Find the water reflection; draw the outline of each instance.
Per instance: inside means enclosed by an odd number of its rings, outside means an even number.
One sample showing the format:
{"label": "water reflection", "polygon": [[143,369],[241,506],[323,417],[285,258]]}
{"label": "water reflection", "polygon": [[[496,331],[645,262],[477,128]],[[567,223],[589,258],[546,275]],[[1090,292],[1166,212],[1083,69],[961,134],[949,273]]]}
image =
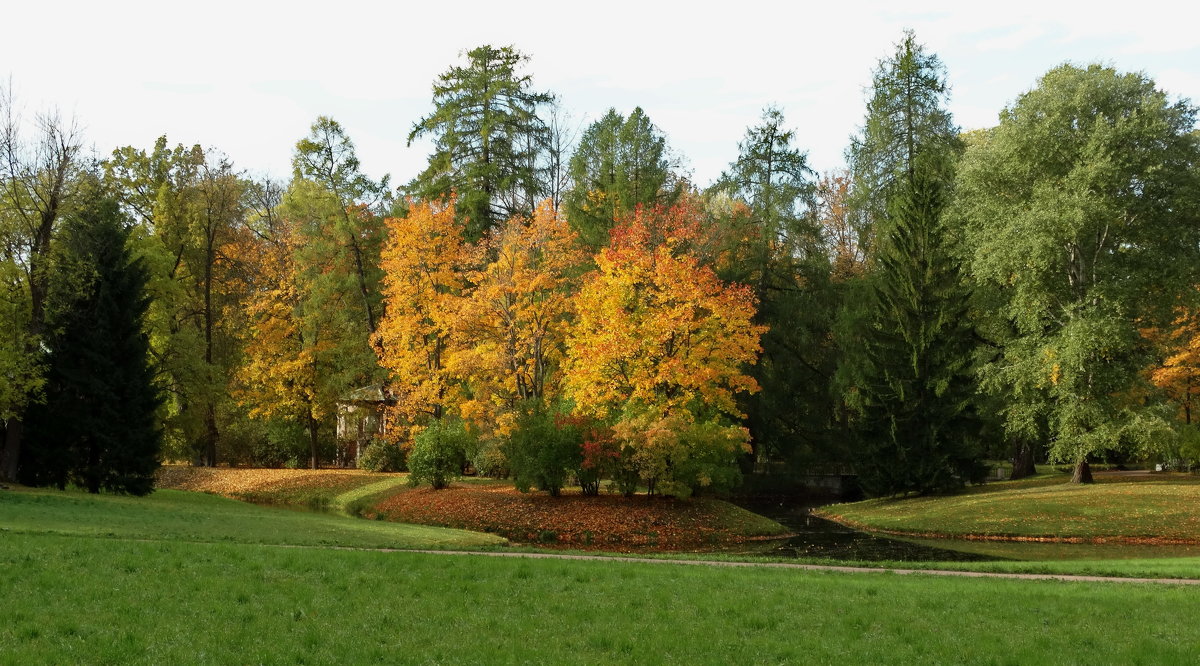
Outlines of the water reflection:
{"label": "water reflection", "polygon": [[813,504],[794,501],[764,500],[737,501],[739,506],[772,519],[790,528],[798,536],[765,544],[752,554],[787,557],[824,558],[839,560],[877,561],[997,561],[1005,558],[932,546],[878,536],[863,532],[811,515]]}

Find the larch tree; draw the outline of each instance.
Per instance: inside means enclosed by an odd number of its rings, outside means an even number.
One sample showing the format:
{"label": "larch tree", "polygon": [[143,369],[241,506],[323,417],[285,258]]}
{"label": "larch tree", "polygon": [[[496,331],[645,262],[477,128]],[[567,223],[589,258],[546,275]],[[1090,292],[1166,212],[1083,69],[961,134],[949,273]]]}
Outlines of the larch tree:
{"label": "larch tree", "polygon": [[665,137],[639,106],[626,119],[613,108],[585,130],[569,163],[572,186],[564,201],[568,218],[589,248],[598,249],[608,243],[608,232],[617,221],[633,213],[637,207],[671,203],[671,193],[663,190],[670,178],[670,163],[667,157]]}
{"label": "larch tree", "polygon": [[1079,67],[1069,64],[1054,68],[1003,113],[989,139],[970,146],[961,171],[956,209],[966,226],[973,275],[982,288],[995,291],[997,310],[1011,330],[999,341],[1000,353],[986,368],[986,385],[1009,396],[1004,423],[1011,434],[1036,433],[1043,422],[1048,430],[1050,459],[1075,464],[1074,482],[1090,481],[1089,457],[1110,449],[1153,446],[1169,424],[1158,402],[1142,398],[1152,393],[1145,370],[1154,358],[1153,344],[1141,332],[1147,328],[1168,329],[1184,296],[1194,289],[1200,239],[1200,171],[1200,146],[1193,130],[1197,111],[1186,102],[1172,100],[1147,77],[1098,65]]}
{"label": "larch tree", "polygon": [[827,387],[834,370],[832,349],[828,343],[834,310],[828,286],[829,264],[813,214],[814,174],[808,166],[806,154],[794,145],[794,136],[780,110],[770,106],[763,111],[759,124],[749,127],[739,146],[739,154],[712,188],[744,203],[749,216],[741,226],[739,258],[721,271],[724,278],[752,286],[758,305],[755,322],[768,327],[762,338],[763,356],[751,372],[763,390],[742,398],[759,461],[765,461],[768,457],[796,459],[827,451],[830,398]]}
{"label": "larch tree", "polygon": [[542,188],[537,175],[537,154],[544,149],[548,134],[546,123],[538,114],[541,107],[554,101],[551,94],[534,91],[532,77],[520,71],[530,58],[510,46],[498,47],[483,45],[465,53],[466,66],[454,66],[439,76],[433,86],[433,112],[415,123],[408,137],[409,145],[421,137],[432,136],[434,147],[427,168],[408,185],[408,192],[419,200],[434,201],[454,195],[460,221],[465,220],[466,238],[474,242],[512,215],[530,215]]}
{"label": "larch tree", "polygon": [[[349,284],[338,289],[345,292],[357,291],[358,308],[363,319],[367,337],[375,333],[380,307],[378,258],[383,235],[380,215],[391,200],[387,175],[379,182],[372,181],[362,173],[354,145],[338,122],[322,115],[312,126],[309,135],[297,143],[293,157],[295,177],[312,183],[325,201],[315,202],[313,219],[305,219],[298,231],[311,237],[305,245],[319,244],[326,246],[312,251],[346,256],[347,274],[344,279]],[[323,203],[328,210],[318,210]]]}
{"label": "larch tree", "polygon": [[[936,54],[927,52],[911,31],[907,31],[890,57],[879,62],[873,76],[871,93],[863,126],[859,135],[852,138],[847,160],[851,173],[850,203],[856,226],[866,230],[886,216],[894,188],[907,188],[915,169],[917,154],[933,152],[947,154],[960,150],[957,128],[947,108],[949,92],[944,65]],[[953,177],[953,160],[945,160],[939,178],[948,183]]]}

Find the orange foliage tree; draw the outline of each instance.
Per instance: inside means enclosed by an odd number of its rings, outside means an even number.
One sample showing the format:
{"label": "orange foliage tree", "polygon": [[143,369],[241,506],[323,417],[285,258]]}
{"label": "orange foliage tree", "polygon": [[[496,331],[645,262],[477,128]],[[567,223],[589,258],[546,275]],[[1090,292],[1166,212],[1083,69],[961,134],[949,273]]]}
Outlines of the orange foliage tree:
{"label": "orange foliage tree", "polygon": [[252,418],[275,418],[296,419],[305,424],[310,440],[310,465],[315,469],[318,462],[318,425],[330,412],[329,400],[319,398],[318,359],[329,345],[316,339],[315,330],[306,331],[302,315],[303,303],[299,289],[294,253],[295,237],[286,221],[276,220],[266,234],[256,235],[244,228],[237,240],[223,248],[223,252],[239,264],[255,266],[257,270],[248,281],[243,310],[245,325],[242,331],[243,361],[235,374],[231,393],[237,402],[247,409]]}
{"label": "orange foliage tree", "polygon": [[[749,287],[722,283],[713,271],[685,249],[698,241],[700,229],[685,211],[667,209],[665,217],[646,210],[614,228],[611,245],[596,257],[597,270],[587,277],[576,301],[577,320],[568,338],[566,388],[578,412],[613,422],[627,462],[651,488],[679,496],[712,483],[714,470],[732,468],[735,453],[747,450],[748,436],[742,427],[720,425],[721,416],[743,418],[736,403],[736,393],[758,391],[757,383],[742,370],[756,361],[765,327],[754,324],[755,300]],[[681,477],[680,473],[703,460],[709,461]]]}
{"label": "orange foliage tree", "polygon": [[463,240],[460,227],[455,221],[455,204],[453,198],[443,202],[411,202],[407,216],[386,219],[387,240],[382,252],[383,292],[386,308],[373,340],[381,364],[389,373],[389,385],[397,401],[389,410],[389,420],[397,426],[389,431],[398,434],[408,433],[404,426],[416,425],[426,418],[440,418],[460,400],[457,385],[448,365],[452,356],[461,350],[462,343],[458,319],[469,273],[478,263],[478,250]]}
{"label": "orange foliage tree", "polygon": [[461,299],[454,323],[462,343],[451,355],[447,369],[469,386],[469,396],[459,405],[463,416],[474,420],[485,432],[494,429],[502,434],[510,431],[515,422],[517,405],[539,405],[558,396],[559,371],[565,350],[565,336],[570,317],[572,289],[586,258],[566,220],[559,216],[548,200],[537,207],[531,219],[512,217],[494,237],[484,240],[491,261],[469,275],[472,290]]}
{"label": "orange foliage tree", "polygon": [[1180,418],[1187,424],[1192,424],[1196,398],[1200,395],[1200,314],[1188,309],[1181,309],[1172,329],[1164,335],[1156,331],[1147,332],[1148,336],[1157,341],[1163,350],[1165,358],[1162,363],[1151,371],[1151,379],[1155,385],[1164,391],[1169,399],[1178,406]]}

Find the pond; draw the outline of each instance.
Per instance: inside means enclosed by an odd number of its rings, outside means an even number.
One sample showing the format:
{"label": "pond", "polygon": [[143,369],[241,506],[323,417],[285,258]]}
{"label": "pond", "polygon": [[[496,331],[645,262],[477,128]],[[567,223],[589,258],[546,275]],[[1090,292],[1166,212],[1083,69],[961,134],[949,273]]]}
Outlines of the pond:
{"label": "pond", "polygon": [[[995,561],[1007,558],[974,552],[961,551],[928,544],[888,538],[860,531],[811,515],[811,511],[816,505],[793,500],[742,500],[736,502],[739,506],[774,520],[790,528],[797,535],[792,538],[764,543],[759,549],[745,553],[781,557],[825,558],[839,560],[880,561]],[[950,546],[958,542],[945,542]]]}

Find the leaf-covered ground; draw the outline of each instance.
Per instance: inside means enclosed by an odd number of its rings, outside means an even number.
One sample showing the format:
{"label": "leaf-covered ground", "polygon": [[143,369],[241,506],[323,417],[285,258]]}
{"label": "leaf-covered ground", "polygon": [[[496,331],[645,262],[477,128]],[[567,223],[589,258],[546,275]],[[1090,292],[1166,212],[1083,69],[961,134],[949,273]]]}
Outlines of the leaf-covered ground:
{"label": "leaf-covered ground", "polygon": [[824,508],[821,515],[858,527],[913,535],[1011,539],[1037,539],[1096,542],[1200,544],[1200,476],[1160,474],[1130,475],[1111,474],[1097,477],[1099,483],[1083,485],[1058,482],[1049,484],[1043,479],[1027,483],[995,484],[957,495],[873,500]]}
{"label": "leaf-covered ground", "polygon": [[522,494],[509,484],[468,482],[454,484],[448,489],[437,491],[421,488],[400,492],[378,502],[368,514],[377,514],[389,520],[451,527],[495,533],[515,541],[551,546],[618,551],[649,550],[685,550],[718,546],[783,535],[787,529],[777,523],[723,501],[709,498],[696,498],[685,500],[639,496],[628,498],[606,495],[591,497],[568,493],[556,498],[543,493]]}
{"label": "leaf-covered ground", "polygon": [[165,466],[159,469],[157,487],[178,490],[210,493],[254,502],[325,506],[341,495],[390,478],[399,480],[400,475],[380,474],[351,469],[325,469],[319,470],[215,468],[180,466]]}
{"label": "leaf-covered ground", "polygon": [[558,499],[543,493],[522,494],[508,482],[470,479],[455,483],[448,489],[410,488],[400,483],[407,475],[376,474],[359,470],[305,470],[167,467],[160,470],[159,487],[210,493],[248,501],[342,508],[366,517],[404,523],[450,527],[496,534],[514,541],[544,546],[615,551],[648,551],[709,550],[732,544],[785,535],[788,529],[773,521],[720,500],[705,498],[684,500],[639,496],[628,498],[614,496],[586,497],[566,491]]}

